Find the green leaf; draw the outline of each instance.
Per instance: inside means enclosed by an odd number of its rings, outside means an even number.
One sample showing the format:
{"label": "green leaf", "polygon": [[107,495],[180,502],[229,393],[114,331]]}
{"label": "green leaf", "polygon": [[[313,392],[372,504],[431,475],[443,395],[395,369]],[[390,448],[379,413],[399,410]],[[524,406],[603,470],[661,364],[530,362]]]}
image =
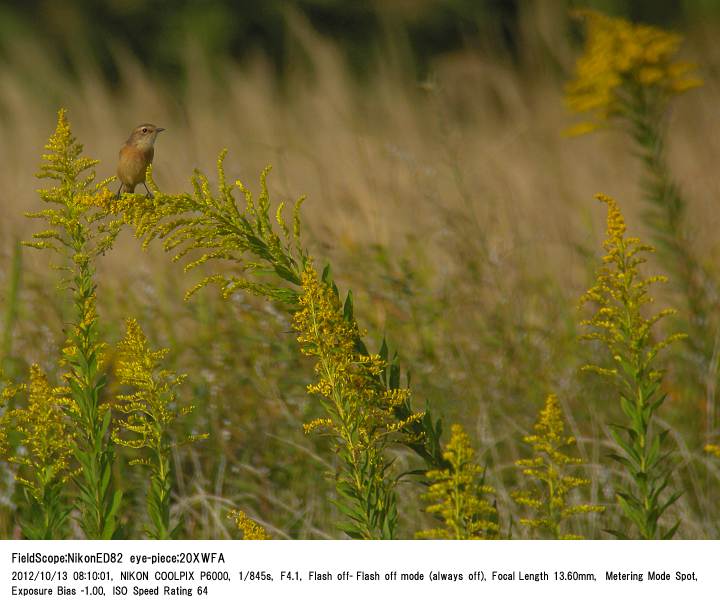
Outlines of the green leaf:
{"label": "green leaf", "polygon": [[625,532],[615,529],[604,529],[604,533],[605,532],[617,538],[618,539],[624,540],[628,540],[629,538]]}
{"label": "green leaf", "polygon": [[343,309],[343,316],[346,322],[353,322],[353,302],[352,291],[348,291],[345,301]]}
{"label": "green leaf", "polygon": [[383,337],[381,345],[379,351],[379,355],[382,360],[386,362],[387,361],[388,353],[388,346],[385,337]]}
{"label": "green leaf", "polygon": [[668,531],[663,534],[662,539],[665,540],[669,540],[673,538],[680,524],[680,523],[679,519]]}
{"label": "green leaf", "polygon": [[641,461],[641,457],[635,447],[631,443],[624,440],[618,432],[618,429],[626,431],[631,435],[635,435],[633,431],[621,426],[613,425],[609,425],[609,433],[613,439],[631,459],[635,465],[639,467]]}

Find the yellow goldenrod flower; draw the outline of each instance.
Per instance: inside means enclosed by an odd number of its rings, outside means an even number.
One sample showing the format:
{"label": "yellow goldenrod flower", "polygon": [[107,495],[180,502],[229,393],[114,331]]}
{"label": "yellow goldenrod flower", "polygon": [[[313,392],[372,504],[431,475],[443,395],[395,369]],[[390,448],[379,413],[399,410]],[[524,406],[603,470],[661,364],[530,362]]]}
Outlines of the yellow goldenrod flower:
{"label": "yellow goldenrod flower", "polygon": [[303,424],[304,433],[309,434],[319,430],[334,430],[334,423],[332,419],[328,418],[319,418],[311,421],[309,423]]}
{"label": "yellow goldenrod flower", "polygon": [[[177,415],[169,410],[168,405],[175,400],[174,388],[183,382],[184,377],[178,377],[169,371],[162,369],[160,365],[169,352],[165,349],[154,351],[150,349],[147,338],[135,319],[128,319],[126,333],[117,348],[116,374],[121,383],[135,388],[136,392],[130,395],[120,396],[117,408],[126,414],[135,413],[142,414],[148,426],[145,435],[147,440],[151,442],[158,439],[162,432],[162,427],[173,422]],[[158,424],[157,429],[152,426]]]}
{"label": "yellow goldenrod flower", "polygon": [[635,369],[645,369],[661,349],[685,336],[681,334],[674,334],[656,344],[652,344],[652,329],[662,318],[676,314],[675,309],[665,308],[649,318],[643,317],[642,306],[654,302],[648,291],[651,284],[667,282],[667,278],[659,275],[643,279],[639,275],[639,265],[646,261],[641,254],[655,251],[652,247],[644,244],[637,238],[625,237],[626,223],[615,200],[605,194],[598,194],[595,198],[607,204],[607,238],[604,243],[605,255],[595,283],[581,299],[581,304],[593,303],[597,306],[593,317],[582,322],[585,326],[593,327],[594,331],[582,336],[587,340],[599,340],[606,344],[612,356],[612,364],[604,368],[590,366],[585,368],[606,373],[612,376],[625,374],[626,366],[630,365]]}
{"label": "yellow goldenrod flower", "polygon": [[704,448],[705,451],[709,453],[718,458],[720,458],[720,445],[707,444]]}
{"label": "yellow goldenrod flower", "polygon": [[44,483],[57,479],[63,480],[67,475],[72,453],[72,444],[73,434],[67,427],[63,406],[67,401],[67,391],[51,386],[47,378],[38,365],[34,364],[30,370],[30,377],[26,387],[28,402],[26,407],[9,410],[4,413],[2,427],[6,434],[8,429],[12,429],[22,435],[22,444],[25,448],[26,453],[11,457],[10,461],[34,471],[33,480],[22,480],[38,501],[42,500],[42,487]]}
{"label": "yellow goldenrod flower", "polygon": [[[292,233],[284,220],[282,203],[273,218],[269,213],[270,199],[267,187],[267,177],[271,168],[267,166],[260,176],[261,192],[256,201],[248,188],[240,181],[230,184],[226,181],[224,165],[227,150],[223,150],[218,157],[218,194],[213,196],[208,178],[197,171],[192,179],[193,193],[174,195],[158,192],[148,168],[147,181],[156,197],[152,200],[140,195],[126,195],[120,200],[109,199],[98,202],[106,212],[121,215],[125,223],[134,227],[136,236],[142,238],[145,246],[155,239],[163,240],[166,251],[174,252],[174,261],[189,257],[185,271],[218,260],[225,260],[238,265],[234,272],[209,275],[186,292],[186,299],[210,284],[217,285],[225,299],[240,289],[286,303],[295,304],[297,296],[296,288],[300,285],[300,273],[305,255],[300,243],[300,208],[304,199],[298,199],[294,204]],[[259,277],[273,275],[291,283],[292,288],[280,287],[271,281],[264,281]],[[234,189],[238,189],[245,201],[244,209],[239,208]],[[280,234],[274,229],[273,220],[278,223]]]}
{"label": "yellow goldenrod flower", "polygon": [[[122,413],[127,414],[127,418],[119,420],[112,434],[115,443],[135,450],[147,449],[150,457],[134,459],[133,464],[146,465],[151,469],[150,487],[147,498],[148,512],[153,526],[147,531],[152,538],[165,539],[173,537],[175,529],[170,526],[170,495],[172,484],[171,451],[174,444],[169,435],[171,426],[179,416],[189,413],[192,407],[179,410],[174,407],[177,399],[176,389],[186,378],[163,368],[162,363],[167,354],[167,350],[152,350],[145,335],[136,320],[130,319],[127,323],[126,335],[118,345],[116,371],[119,382],[134,389],[134,393],[118,396],[115,408]],[[206,438],[207,434],[186,437],[182,442],[191,442]],[[125,437],[124,432],[130,432],[130,437]]]}
{"label": "yellow goldenrod flower", "polygon": [[53,206],[38,212],[27,213],[27,217],[42,219],[52,228],[33,234],[33,240],[23,244],[38,249],[50,249],[67,252],[70,259],[79,267],[90,264],[93,259],[107,251],[112,245],[122,226],[122,222],[108,219],[108,213],[103,211],[113,194],[106,188],[112,178],[95,183],[95,173],[91,170],[99,161],[81,155],[83,148],[72,134],[65,110],[58,111],[58,121],[55,131],[48,141],[38,177],[53,180],[56,185],[38,190],[41,199]]}
{"label": "yellow goldenrod flower", "polygon": [[692,75],[695,68],[693,64],[674,60],[682,40],[678,35],[647,25],[636,25],[624,19],[607,16],[592,10],[580,10],[575,13],[586,20],[587,36],[584,53],[577,61],[575,79],[566,86],[566,102],[573,112],[591,114],[591,121],[583,123],[581,129],[570,130],[569,134],[575,135],[604,126],[612,118],[618,116],[629,117],[635,109],[634,95],[638,89],[645,89],[648,94],[666,98],[701,85],[701,81]]}
{"label": "yellow goldenrod flower", "polygon": [[605,511],[603,507],[584,504],[568,505],[568,495],[576,488],[589,484],[589,480],[581,477],[566,475],[566,466],[581,465],[582,460],[568,455],[562,451],[576,444],[575,437],[565,434],[563,418],[556,395],[549,395],[534,427],[536,434],[523,438],[523,441],[532,447],[534,455],[532,459],[523,459],[516,461],[516,465],[522,469],[523,474],[538,482],[538,488],[528,491],[520,491],[513,494],[515,501],[530,508],[537,513],[537,517],[520,519],[520,523],[528,527],[548,531],[555,539],[578,539],[582,537],[565,534],[562,530],[562,524],[567,518],[579,514]]}
{"label": "yellow goldenrod flower", "polygon": [[247,515],[244,511],[236,510],[231,510],[228,515],[228,517],[234,520],[239,531],[242,532],[244,540],[267,540],[271,539],[265,528]]}
{"label": "yellow goldenrod flower", "polygon": [[460,425],[454,424],[451,429],[451,437],[443,455],[449,464],[448,469],[427,471],[426,477],[430,485],[424,498],[430,505],[425,511],[438,517],[444,523],[442,527],[421,531],[416,536],[420,538],[439,539],[482,539],[497,538],[499,531],[496,508],[484,497],[495,492],[493,488],[484,483],[485,470],[475,462],[475,451],[471,446],[469,438]]}
{"label": "yellow goldenrod flower", "polygon": [[[67,389],[53,387],[38,365],[32,365],[27,385],[12,388],[12,393],[27,393],[27,406],[5,411],[0,421],[0,452],[9,462],[18,466],[16,479],[27,491],[36,507],[30,510],[28,518],[23,524],[23,531],[28,538],[56,538],[61,534],[68,512],[64,496],[65,486],[71,475],[70,466],[73,453],[74,433],[68,425],[65,409],[69,401]],[[10,431],[19,434],[22,450],[11,451],[7,438]]]}

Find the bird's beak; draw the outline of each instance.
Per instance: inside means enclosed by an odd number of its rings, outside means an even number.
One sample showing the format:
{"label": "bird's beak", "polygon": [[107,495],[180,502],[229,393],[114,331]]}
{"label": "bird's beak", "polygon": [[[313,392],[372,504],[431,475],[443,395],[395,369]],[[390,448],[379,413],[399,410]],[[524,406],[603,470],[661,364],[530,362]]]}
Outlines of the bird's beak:
{"label": "bird's beak", "polygon": [[156,127],[156,132],[158,132],[158,133],[166,130],[165,128],[159,127],[157,129]]}

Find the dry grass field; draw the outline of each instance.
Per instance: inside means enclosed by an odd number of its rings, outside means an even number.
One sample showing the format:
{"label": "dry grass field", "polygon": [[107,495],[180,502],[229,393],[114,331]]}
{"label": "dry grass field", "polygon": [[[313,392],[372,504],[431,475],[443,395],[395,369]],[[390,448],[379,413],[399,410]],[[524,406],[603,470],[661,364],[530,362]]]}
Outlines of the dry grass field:
{"label": "dry grass field", "polygon": [[[366,78],[351,76],[335,47],[298,20],[294,27],[304,47],[280,86],[262,56],[246,64],[208,62],[188,44],[185,85],[173,89],[157,81],[134,57],[117,48],[124,69],[116,86],[105,83],[91,57],[78,55],[75,74],[69,77],[37,39],[19,40],[0,69],[0,235],[4,365],[7,376],[21,381],[35,360],[54,378],[72,303],[59,291],[48,253],[27,249],[17,259],[16,244],[41,227],[23,214],[41,209],[36,172],[59,107],[66,107],[73,132],[103,179],[114,174],[118,150],[134,125],[148,121],[167,128],[157,140],[153,176],[162,193],[188,192],[193,168],[214,176],[217,153],[227,147],[226,173],[257,192],[260,170],[272,164],[268,185],[274,202],[308,195],[302,209],[306,245],[318,265],[330,261],[340,293],[353,289],[355,315],[372,350],[385,338],[412,376],[411,389],[418,409],[428,403],[448,434],[452,423],[462,423],[495,490],[502,536],[525,537],[535,533],[517,525],[522,512],[510,495],[526,484],[513,462],[529,455],[523,442],[548,394],[555,392],[591,484],[582,491],[583,501],[606,506],[606,512],[578,519],[570,531],[592,538],[607,537],[605,530],[623,527],[613,485],[625,475],[608,457],[614,445],[605,424],[621,417],[616,397],[602,380],[579,372],[580,366],[601,356],[600,348],[580,341],[578,300],[592,283],[604,240],[605,210],[592,196],[600,190],[619,200],[631,234],[653,242],[643,215],[642,168],[622,130],[607,130],[576,139],[562,136],[574,120],[564,105],[563,90],[580,51],[570,41],[562,14],[527,14],[521,57],[514,63],[468,51],[435,59],[429,79],[419,82],[411,76],[402,44],[390,44]],[[183,537],[224,538],[238,535],[225,513],[242,508],[276,538],[338,538],[333,471],[338,458],[325,437],[303,434],[303,424],[321,415],[322,406],[304,390],[312,380],[312,366],[299,355],[289,318],[277,304],[238,291],[225,303],[211,287],[185,302],[182,294],[202,277],[199,270],[184,274],[156,242],[146,252],[126,228],[113,249],[97,262],[98,308],[101,337],[112,346],[121,338],[125,317],[136,317],[154,345],[168,348],[171,367],[189,375],[179,395],[196,406],[183,431],[210,434],[206,440],[172,450],[175,470],[173,513],[182,514]],[[690,244],[715,278],[719,278],[720,167],[720,56],[713,28],[688,30],[681,55],[697,63],[705,85],[673,100],[668,126],[668,164],[688,203],[686,226]],[[682,346],[675,344],[661,355],[667,399],[657,415],[674,455],[670,488],[684,492],[669,510],[666,520],[682,519],[677,538],[716,538],[719,534],[720,463],[702,451],[705,443],[717,441],[717,355],[713,353],[702,386],[689,386]],[[401,480],[397,488],[400,537],[409,537],[434,519],[420,509],[418,485]],[[17,487],[7,469],[0,483],[1,535],[20,536],[16,515]],[[127,524],[142,512],[143,470],[126,466],[120,450]],[[655,291],[660,306],[684,307],[673,280]],[[397,471],[419,466],[410,451],[389,447]],[[707,324],[710,342],[720,346],[720,328]],[[652,271],[668,274],[659,257],[649,257]],[[13,265],[20,263],[19,284],[12,282]]]}

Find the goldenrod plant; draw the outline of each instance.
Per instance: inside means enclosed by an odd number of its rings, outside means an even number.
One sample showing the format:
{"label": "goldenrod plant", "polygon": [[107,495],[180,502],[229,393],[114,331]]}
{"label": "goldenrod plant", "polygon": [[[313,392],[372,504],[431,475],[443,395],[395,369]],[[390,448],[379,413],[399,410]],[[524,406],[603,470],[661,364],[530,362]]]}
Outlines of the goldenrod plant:
{"label": "goldenrod plant", "polygon": [[409,390],[387,389],[379,381],[386,365],[379,355],[362,355],[355,347],[360,338],[360,331],[352,315],[350,294],[342,306],[335,286],[327,278],[320,280],[310,259],[302,276],[302,290],[293,322],[303,354],[314,358],[317,382],[308,386],[308,392],[321,397],[328,418],[314,420],[305,426],[307,432],[318,428],[334,439],[335,448],[344,466],[335,478],[339,495],[338,506],[349,521],[341,527],[351,537],[369,539],[390,539],[394,537],[397,519],[397,509],[393,482],[388,473],[389,467],[385,454],[386,445],[403,429],[421,418],[423,413],[416,413],[404,420],[397,420],[394,410],[406,402]]}
{"label": "goldenrod plant", "polygon": [[33,234],[33,239],[25,244],[36,249],[55,251],[62,256],[63,286],[73,295],[74,315],[69,322],[68,336],[63,350],[62,363],[72,402],[66,410],[74,425],[74,456],[81,466],[81,473],[76,479],[79,491],[80,525],[88,538],[110,539],[116,534],[118,527],[117,517],[122,495],[113,482],[114,451],[110,438],[111,409],[99,400],[106,380],[103,365],[104,344],[99,337],[96,304],[95,260],[110,249],[122,226],[121,222],[108,218],[101,202],[109,200],[112,195],[106,188],[110,180],[95,182],[95,174],[92,168],[98,161],[82,156],[82,147],[73,136],[64,110],[59,110],[56,130],[49,140],[38,177],[51,180],[55,185],[39,190],[40,198],[51,206],[27,216],[45,221],[49,228]]}
{"label": "goldenrod plant", "polygon": [[[133,393],[117,396],[115,408],[127,417],[117,419],[117,425],[112,434],[114,443],[147,454],[131,460],[131,464],[147,466],[151,472],[146,502],[150,524],[147,528],[148,537],[152,539],[171,539],[177,536],[181,523],[171,524],[171,496],[173,484],[172,449],[179,443],[172,438],[172,428],[178,418],[191,413],[193,406],[178,408],[176,389],[186,378],[162,367],[168,350],[152,350],[144,333],[135,319],[128,319],[125,336],[117,346],[116,376],[121,384],[132,389]],[[207,438],[207,433],[179,439],[180,443],[188,443]]]}
{"label": "goldenrod plant", "polygon": [[271,539],[265,528],[247,515],[243,510],[231,510],[228,514],[228,518],[232,519],[235,523],[237,528],[242,534],[244,540],[267,540]]}
{"label": "goldenrod plant", "polygon": [[[126,195],[118,201],[109,201],[107,209],[122,215],[146,245],[155,239],[163,240],[165,249],[175,253],[175,260],[191,255],[187,270],[215,261],[230,262],[229,271],[210,274],[187,292],[187,298],[208,284],[216,284],[226,299],[239,289],[286,304],[292,313],[305,353],[318,359],[318,383],[309,387],[312,393],[320,394],[330,416],[325,429],[333,435],[344,469],[338,476],[339,505],[348,519],[344,529],[352,537],[388,538],[394,534],[396,514],[391,483],[385,478],[387,465],[382,449],[390,436],[396,437],[424,459],[428,467],[444,466],[439,440],[441,432],[440,421],[434,421],[429,410],[419,413],[413,411],[409,392],[401,386],[401,373],[395,357],[390,358],[384,340],[378,354],[370,355],[357,330],[350,293],[342,306],[328,266],[319,278],[300,239],[300,199],[295,203],[291,229],[283,216],[284,202],[277,205],[273,220],[266,179],[269,168],[261,176],[261,190],[257,201],[242,182],[228,183],[224,175],[224,151],[218,159],[218,194],[212,193],[207,177],[197,171],[192,180],[193,194],[168,195],[157,191],[149,171],[148,182],[155,192],[153,202],[136,195]],[[343,358],[345,379],[338,377],[336,356]],[[245,200],[244,210],[238,206],[234,192],[236,188]],[[316,334],[321,327],[312,324],[321,324],[324,333],[339,332],[338,336]],[[384,427],[372,427],[382,419]],[[333,340],[343,343],[339,351]],[[319,427],[316,420],[310,427]]]}
{"label": "goldenrod plant", "polygon": [[476,462],[475,453],[468,436],[461,425],[454,424],[451,429],[451,436],[445,448],[444,457],[448,464],[447,468],[431,470],[426,473],[429,488],[423,499],[430,504],[425,510],[440,519],[442,526],[421,531],[416,534],[417,538],[436,539],[490,539],[499,537],[499,529],[497,509],[489,498],[496,491],[485,483],[485,469]]}
{"label": "goldenrod plant", "polygon": [[589,115],[589,119],[575,126],[569,134],[578,135],[609,126],[615,120],[635,120],[651,113],[658,119],[672,97],[699,86],[703,83],[695,74],[695,64],[675,59],[683,37],[652,26],[632,23],[624,19],[608,16],[594,10],[582,9],[573,14],[586,21],[587,31],[584,53],[576,62],[576,79],[567,84],[566,101],[572,111]]}
{"label": "goldenrod plant", "polygon": [[695,73],[696,65],[677,58],[683,37],[662,29],[609,16],[590,10],[582,10],[577,13],[587,23],[587,37],[583,55],[577,60],[576,78],[567,85],[566,100],[571,111],[589,115],[590,119],[575,126],[570,133],[579,134],[605,127],[617,127],[632,138],[636,155],[642,160],[644,171],[641,186],[649,205],[645,216],[663,264],[683,298],[682,306],[689,313],[680,323],[687,324],[689,359],[685,371],[693,380],[685,389],[695,393],[691,401],[704,399],[706,392],[706,373],[714,368],[713,359],[715,330],[708,331],[708,326],[715,327],[720,323],[718,316],[718,283],[695,250],[686,217],[687,203],[668,163],[666,154],[667,120],[672,102],[678,95],[702,85],[702,81]]}
{"label": "goldenrod plant", "polygon": [[[125,221],[134,227],[137,236],[143,238],[145,246],[155,239],[163,240],[166,251],[174,252],[174,261],[192,255],[191,259],[185,266],[185,271],[215,261],[231,262],[228,272],[210,274],[186,293],[186,299],[208,284],[217,284],[224,298],[228,298],[237,290],[246,290],[283,303],[296,304],[306,255],[300,241],[300,224],[299,213],[303,198],[295,201],[292,231],[286,223],[283,214],[285,203],[278,205],[275,215],[277,231],[271,217],[270,200],[266,181],[269,167],[261,174],[261,193],[257,200],[240,180],[228,185],[224,169],[224,161],[227,151],[222,151],[217,162],[218,180],[217,195],[212,192],[208,178],[197,170],[192,178],[192,193],[172,195],[159,192],[148,169],[148,183],[154,192],[154,200],[138,195],[124,195],[121,200],[108,202],[109,209],[123,214]],[[233,190],[238,190],[245,203],[244,209],[239,208]],[[290,286],[283,286],[281,282],[287,282]]]}
{"label": "goldenrod plant", "polygon": [[591,481],[584,477],[569,475],[569,468],[583,464],[582,459],[568,455],[566,451],[577,444],[574,436],[565,434],[565,425],[557,396],[550,393],[534,427],[535,434],[524,437],[523,441],[532,448],[533,457],[515,461],[523,474],[533,482],[533,489],[513,492],[513,498],[517,503],[526,507],[535,515],[530,518],[520,518],[520,524],[555,539],[582,539],[582,537],[568,533],[566,522],[570,517],[584,514],[604,512],[604,507],[587,504],[571,504],[571,495],[575,489],[588,485]]}
{"label": "goldenrod plant", "polygon": [[[33,365],[30,370],[28,384],[7,388],[2,399],[7,402],[18,393],[25,395],[27,403],[23,406],[9,407],[0,418],[0,454],[17,468],[15,478],[24,491],[25,504],[21,518],[22,534],[29,539],[60,539],[66,536],[68,516],[71,510],[67,490],[68,482],[72,475],[71,467],[74,441],[74,435],[65,410],[69,400],[65,389],[52,386],[38,365]],[[11,445],[9,438],[12,434],[20,437]]]}
{"label": "goldenrod plant", "polygon": [[[664,513],[680,496],[681,492],[665,493],[672,471],[666,431],[658,432],[653,422],[654,415],[666,398],[662,390],[663,371],[656,362],[659,353],[685,336],[681,334],[672,334],[661,340],[654,340],[653,332],[657,323],[676,312],[668,307],[647,317],[645,310],[653,301],[649,289],[655,284],[667,281],[666,277],[659,275],[643,278],[640,267],[646,261],[643,255],[654,250],[635,237],[626,237],[626,224],[617,202],[607,195],[600,194],[596,197],[607,205],[607,238],[604,243],[605,253],[594,284],[580,300],[593,306],[593,315],[582,323],[591,330],[581,338],[605,344],[611,358],[602,365],[585,365],[584,370],[592,371],[610,379],[617,389],[621,409],[627,420],[625,424],[613,424],[609,431],[617,446],[615,458],[625,469],[632,483],[617,491],[617,498],[624,515],[637,527],[637,535],[642,539],[672,538],[680,522],[665,528],[660,521]],[[619,536],[625,536],[624,532],[614,531]]]}

